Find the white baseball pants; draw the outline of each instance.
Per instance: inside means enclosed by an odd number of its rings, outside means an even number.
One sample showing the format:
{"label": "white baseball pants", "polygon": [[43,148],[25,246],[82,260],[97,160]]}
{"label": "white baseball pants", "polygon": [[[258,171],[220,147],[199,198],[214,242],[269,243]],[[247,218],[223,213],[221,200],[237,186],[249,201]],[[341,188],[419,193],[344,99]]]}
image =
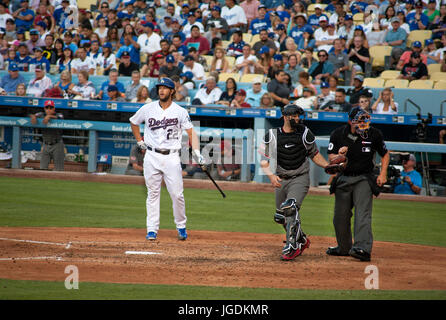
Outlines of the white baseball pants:
{"label": "white baseball pants", "polygon": [[185,204],[183,192],[183,184],[182,171],[179,153],[177,152],[165,155],[152,151],[146,150],[144,161],[144,176],[147,189],[147,198],[146,202],[147,218],[147,232],[158,232],[160,221],[160,208],[161,186],[163,178],[172,201],[174,221],[177,228],[186,228],[186,219]]}

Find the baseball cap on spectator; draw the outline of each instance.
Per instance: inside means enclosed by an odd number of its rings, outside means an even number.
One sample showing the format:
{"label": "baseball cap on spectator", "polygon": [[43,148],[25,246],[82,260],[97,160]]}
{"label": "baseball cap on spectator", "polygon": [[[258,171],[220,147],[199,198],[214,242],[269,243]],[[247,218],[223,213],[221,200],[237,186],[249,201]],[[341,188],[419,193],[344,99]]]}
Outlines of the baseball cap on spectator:
{"label": "baseball cap on spectator", "polygon": [[364,30],[362,26],[361,25],[357,25],[355,28],[355,30],[359,30],[363,31]]}
{"label": "baseball cap on spectator", "polygon": [[19,28],[16,33],[19,34],[25,34],[25,30],[23,28]]}
{"label": "baseball cap on spectator", "polygon": [[192,79],[194,76],[192,72],[191,71],[187,71],[184,73],[180,74],[181,77],[185,77],[189,79]]}
{"label": "baseball cap on spectator", "polygon": [[144,26],[152,29],[153,30],[155,28],[153,24],[154,23],[148,22],[147,21],[144,25]]}
{"label": "baseball cap on spectator", "polygon": [[320,88],[329,88],[329,83],[324,81],[324,83],[323,81],[320,85]]}
{"label": "baseball cap on spectator", "polygon": [[112,44],[109,42],[105,42],[107,43],[104,43],[102,47],[105,48],[110,48],[111,49],[112,48]]}
{"label": "baseball cap on spectator", "polygon": [[64,46],[63,50],[66,51],[64,50],[68,50],[72,51],[72,49],[68,46]]}
{"label": "baseball cap on spectator", "polygon": [[47,24],[43,21],[39,21],[36,25],[42,27],[44,29],[48,28],[47,27]]}
{"label": "baseball cap on spectator", "polygon": [[435,42],[431,39],[426,39],[425,42],[425,46],[427,46],[434,43]]}
{"label": "baseball cap on spectator", "polygon": [[253,84],[257,84],[260,83],[261,85],[262,81],[262,78],[261,77],[257,77],[253,79]]}
{"label": "baseball cap on spectator", "polygon": [[39,31],[36,29],[31,29],[30,31],[30,35],[39,35]]}
{"label": "baseball cap on spectator", "polygon": [[167,15],[162,18],[164,19],[172,19],[172,16],[168,15]]}
{"label": "baseball cap on spectator", "polygon": [[35,69],[35,71],[44,71],[45,70],[43,66],[40,64],[36,64]]}
{"label": "baseball cap on spectator", "polygon": [[268,46],[262,46],[259,51],[260,54],[268,53],[270,50]]}
{"label": "baseball cap on spectator", "polygon": [[328,27],[336,28],[334,27],[336,26],[332,23],[331,23],[327,25],[329,26]]}
{"label": "baseball cap on spectator", "polygon": [[183,7],[189,7],[189,4],[186,3],[181,6]]}
{"label": "baseball cap on spectator", "polygon": [[33,48],[33,51],[36,52],[36,51],[43,52],[43,49],[40,47],[37,47]]}
{"label": "baseball cap on spectator", "polygon": [[82,46],[86,44],[91,44],[90,40],[86,39],[84,39],[80,41],[80,46]]}
{"label": "baseball cap on spectator", "polygon": [[353,19],[352,15],[348,14],[346,14],[344,18],[345,21],[349,20],[353,20]]}
{"label": "baseball cap on spectator", "polygon": [[315,4],[314,9],[321,9],[322,11],[322,6],[319,4]]}
{"label": "baseball cap on spectator", "polygon": [[423,47],[422,46],[421,42],[419,41],[415,41],[414,43],[413,41],[412,47],[419,48]]}
{"label": "baseball cap on spectator", "polygon": [[189,55],[187,55],[184,59],[185,62],[190,61],[194,61],[194,60],[193,56]]}
{"label": "baseball cap on spectator", "polygon": [[412,52],[411,54],[411,58],[420,58],[421,57],[420,53],[416,52]]}
{"label": "baseball cap on spectator", "polygon": [[307,15],[304,13],[297,13],[294,18],[296,19],[298,17],[303,17],[306,21],[307,19]]}
{"label": "baseball cap on spectator", "polygon": [[409,154],[409,160],[416,162],[416,158],[414,154]]}
{"label": "baseball cap on spectator", "polygon": [[415,7],[418,8],[422,7],[420,8],[422,8],[423,6],[423,2],[422,1],[418,1],[415,3]]}
{"label": "baseball cap on spectator", "polygon": [[6,29],[4,28],[0,28],[0,34],[5,34],[6,33]]}
{"label": "baseball cap on spectator", "polygon": [[221,12],[221,10],[220,6],[215,6],[210,10],[213,11],[217,11]]}
{"label": "baseball cap on spectator", "polygon": [[13,62],[11,63],[10,63],[8,67],[8,71],[19,71],[19,68],[17,64]]}
{"label": "baseball cap on spectator", "polygon": [[118,91],[118,90],[117,86],[113,85],[109,85],[107,91],[109,92],[114,91]]}
{"label": "baseball cap on spectator", "polygon": [[320,17],[319,18],[319,22],[324,21],[328,21],[328,20],[326,16],[322,16]]}
{"label": "baseball cap on spectator", "polygon": [[19,48],[23,46],[26,47],[27,47],[26,43],[22,42],[20,42],[20,44],[18,46]]}
{"label": "baseball cap on spectator", "polygon": [[364,81],[364,77],[361,75],[357,75],[353,78],[362,82]]}
{"label": "baseball cap on spectator", "polygon": [[276,30],[285,30],[285,25],[283,24],[279,24],[276,26]]}
{"label": "baseball cap on spectator", "polygon": [[266,9],[268,8],[266,6],[261,4],[261,5],[258,6],[258,10],[263,8]]}
{"label": "baseball cap on spectator", "polygon": [[162,59],[165,57],[163,55],[159,53],[159,55],[158,53],[155,57],[155,59]]}
{"label": "baseball cap on spectator", "polygon": [[314,32],[312,27],[308,25],[306,25],[303,30],[302,32],[306,32],[310,34],[311,36],[313,33]]}
{"label": "baseball cap on spectator", "polygon": [[21,0],[20,3],[27,2],[29,2],[29,0]]}
{"label": "baseball cap on spectator", "polygon": [[237,90],[236,94],[244,96],[246,96],[246,91],[244,89],[240,89],[238,90]]}
{"label": "baseball cap on spectator", "polygon": [[390,20],[391,23],[397,22],[400,23],[400,19],[397,17],[392,17]]}
{"label": "baseball cap on spectator", "polygon": [[280,54],[275,54],[273,57],[274,60],[281,61],[283,60],[283,56]]}
{"label": "baseball cap on spectator", "polygon": [[176,18],[172,18],[172,23],[179,23],[179,22]]}
{"label": "baseball cap on spectator", "polygon": [[121,55],[121,57],[126,57],[124,58],[130,57],[130,55],[129,51],[123,51]]}
{"label": "baseball cap on spectator", "polygon": [[168,54],[170,55],[167,55],[166,59],[166,63],[174,63],[175,61],[174,56],[172,54]]}
{"label": "baseball cap on spectator", "polygon": [[55,105],[55,104],[53,100],[46,100],[44,103],[44,107],[53,107],[54,109]]}

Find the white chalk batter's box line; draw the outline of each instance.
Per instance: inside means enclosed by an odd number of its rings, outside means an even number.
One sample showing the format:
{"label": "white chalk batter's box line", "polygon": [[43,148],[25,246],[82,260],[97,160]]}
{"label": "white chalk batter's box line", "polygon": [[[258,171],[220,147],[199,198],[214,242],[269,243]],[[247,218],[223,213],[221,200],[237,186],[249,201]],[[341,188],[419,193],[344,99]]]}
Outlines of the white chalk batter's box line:
{"label": "white chalk batter's box line", "polygon": [[23,257],[5,258],[0,258],[0,261],[7,261],[24,260],[47,260],[54,259],[58,261],[62,261],[63,259],[62,257],[56,256],[49,256],[45,257]]}

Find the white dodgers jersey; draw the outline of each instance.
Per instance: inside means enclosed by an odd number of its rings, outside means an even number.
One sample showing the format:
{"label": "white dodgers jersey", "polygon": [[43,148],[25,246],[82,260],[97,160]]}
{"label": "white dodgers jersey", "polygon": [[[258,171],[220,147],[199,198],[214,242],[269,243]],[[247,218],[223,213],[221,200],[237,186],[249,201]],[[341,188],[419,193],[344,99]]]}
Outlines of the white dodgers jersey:
{"label": "white dodgers jersey", "polygon": [[130,118],[130,122],[135,125],[139,125],[145,121],[144,134],[144,141],[146,145],[153,148],[175,150],[181,150],[182,130],[187,130],[193,128],[188,112],[173,101],[167,109],[163,110],[158,101],[155,101],[144,105]]}

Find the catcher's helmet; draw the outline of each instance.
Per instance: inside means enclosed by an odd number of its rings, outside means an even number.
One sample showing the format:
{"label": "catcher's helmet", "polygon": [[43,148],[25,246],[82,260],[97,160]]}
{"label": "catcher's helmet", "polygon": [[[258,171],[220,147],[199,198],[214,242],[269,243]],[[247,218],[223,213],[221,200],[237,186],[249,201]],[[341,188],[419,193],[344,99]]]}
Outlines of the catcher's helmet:
{"label": "catcher's helmet", "polygon": [[175,89],[175,84],[170,78],[164,77],[159,80],[159,81],[156,85],[157,88],[159,88],[159,86],[163,86],[167,87],[171,89]]}
{"label": "catcher's helmet", "polygon": [[305,114],[304,110],[300,107],[294,104],[288,104],[283,108],[282,115],[285,116],[298,115],[300,116]]}

